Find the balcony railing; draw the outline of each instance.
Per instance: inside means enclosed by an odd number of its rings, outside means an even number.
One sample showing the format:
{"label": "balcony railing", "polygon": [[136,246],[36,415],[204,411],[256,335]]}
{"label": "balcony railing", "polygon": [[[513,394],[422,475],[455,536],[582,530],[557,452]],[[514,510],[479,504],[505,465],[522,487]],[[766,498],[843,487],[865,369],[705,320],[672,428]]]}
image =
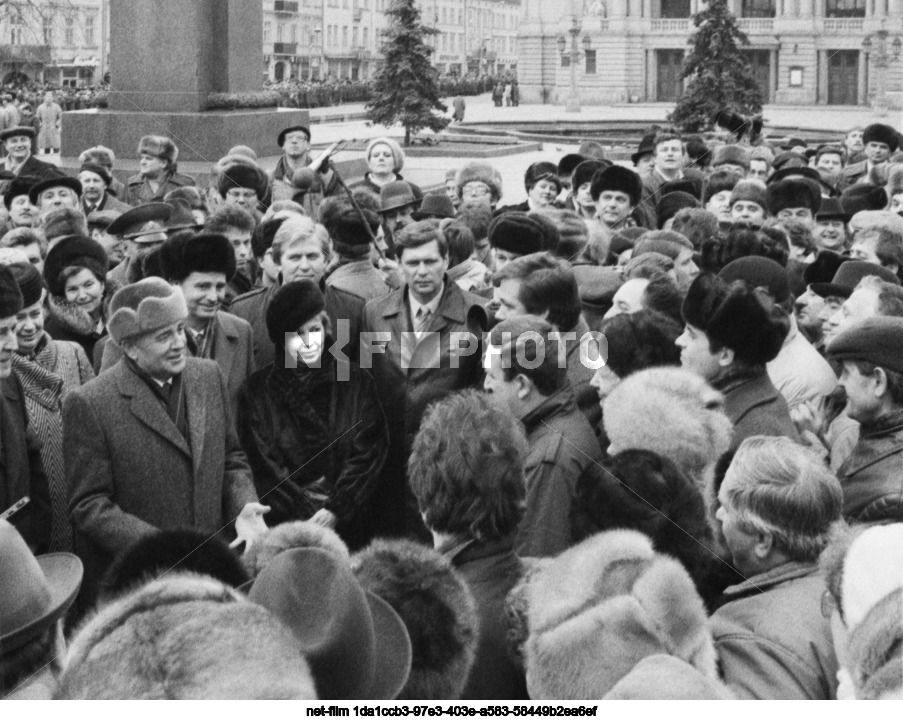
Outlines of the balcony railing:
{"label": "balcony railing", "polygon": [[299,7],[299,3],[285,0],[275,0],[274,5],[274,10],[278,13],[290,13],[294,14],[298,13]]}
{"label": "balcony railing", "polygon": [[825,18],[823,25],[824,32],[838,33],[855,32],[861,32],[863,29],[863,18]]}
{"label": "balcony railing", "polygon": [[741,31],[748,32],[772,32],[774,25],[774,18],[738,18],[738,24]]}
{"label": "balcony railing", "polygon": [[690,31],[692,21],[688,18],[676,19],[667,19],[653,18],[651,21],[651,31],[663,33],[686,33]]}
{"label": "balcony railing", "polygon": [[278,42],[274,44],[273,53],[279,55],[295,55],[297,52],[297,43]]}

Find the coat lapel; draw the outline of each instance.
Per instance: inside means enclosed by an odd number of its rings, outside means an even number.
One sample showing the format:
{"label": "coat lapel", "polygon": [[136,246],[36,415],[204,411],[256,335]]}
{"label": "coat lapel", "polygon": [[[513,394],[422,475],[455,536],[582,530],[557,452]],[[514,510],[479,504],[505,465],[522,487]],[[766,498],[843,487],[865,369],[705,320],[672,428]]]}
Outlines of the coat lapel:
{"label": "coat lapel", "polygon": [[206,433],[207,408],[202,386],[204,380],[199,375],[196,364],[189,361],[183,373],[183,391],[185,395],[189,431],[192,453],[192,462],[195,479],[199,477]]}
{"label": "coat lapel", "polygon": [[224,378],[229,379],[237,355],[236,350],[238,339],[238,335],[233,326],[224,319],[222,313],[218,312],[216,316],[216,325],[212,358],[219,366]]}
{"label": "coat lapel", "polygon": [[127,367],[124,360],[121,362],[121,369],[117,382],[121,394],[130,399],[130,410],[134,416],[151,430],[170,442],[190,457],[192,454],[187,442],[182,436],[175,424],[171,419],[146,383]]}

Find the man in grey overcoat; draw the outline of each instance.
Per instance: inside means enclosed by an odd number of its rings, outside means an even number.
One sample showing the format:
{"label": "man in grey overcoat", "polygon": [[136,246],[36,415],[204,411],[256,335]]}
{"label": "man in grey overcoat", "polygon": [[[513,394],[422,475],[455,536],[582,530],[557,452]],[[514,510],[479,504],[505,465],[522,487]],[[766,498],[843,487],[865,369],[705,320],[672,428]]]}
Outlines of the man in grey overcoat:
{"label": "man in grey overcoat", "polygon": [[181,289],[153,276],[119,290],[110,303],[109,333],[126,355],[112,369],[68,395],[64,406],[63,426],[70,515],[76,534],[77,550],[85,565],[86,600],[90,600],[96,582],[116,553],[158,529],[190,528],[214,535],[227,534],[235,539],[232,545],[251,544],[266,527],[262,515],[270,509],[258,503],[247,461],[235,434],[226,388],[216,362],[188,357],[185,327],[188,311]]}

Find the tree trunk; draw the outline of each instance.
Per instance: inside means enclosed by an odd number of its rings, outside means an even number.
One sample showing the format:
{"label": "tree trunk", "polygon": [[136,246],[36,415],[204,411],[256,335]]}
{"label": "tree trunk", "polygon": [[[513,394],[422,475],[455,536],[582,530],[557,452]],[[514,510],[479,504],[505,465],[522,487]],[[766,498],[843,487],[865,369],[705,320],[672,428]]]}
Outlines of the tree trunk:
{"label": "tree trunk", "polygon": [[405,130],[404,147],[409,147],[410,145],[410,139],[411,135],[409,126],[405,126]]}

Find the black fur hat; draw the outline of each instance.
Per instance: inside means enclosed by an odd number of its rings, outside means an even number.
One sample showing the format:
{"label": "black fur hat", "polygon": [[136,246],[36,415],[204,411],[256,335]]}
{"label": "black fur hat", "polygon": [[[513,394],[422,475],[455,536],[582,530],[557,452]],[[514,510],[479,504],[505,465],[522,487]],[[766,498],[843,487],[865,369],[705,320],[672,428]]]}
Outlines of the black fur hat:
{"label": "black fur hat", "polygon": [[[336,198],[327,198],[321,205],[319,211],[319,221],[327,230],[332,240],[348,246],[367,246],[370,242],[370,237],[359,214],[347,200]],[[375,236],[380,224],[379,216],[372,211],[362,207],[361,211]]]}
{"label": "black fur hat", "polygon": [[460,699],[475,658],[479,624],[472,596],[466,584],[453,569],[449,560],[431,548],[406,540],[378,540],[352,558],[353,570],[362,587],[383,599],[397,612],[406,626],[412,647],[412,670],[398,699]]}
{"label": "black fur hat", "polygon": [[285,283],[275,294],[266,312],[266,323],[269,336],[272,342],[279,344],[283,343],[285,334],[296,332],[299,328],[325,309],[325,300],[322,292],[317,284],[311,280],[306,279]]}
{"label": "black fur hat", "polygon": [[852,216],[863,210],[882,210],[887,206],[888,200],[885,188],[863,183],[851,186],[841,194],[841,205],[844,212]]}
{"label": "black fur hat", "polygon": [[255,166],[242,163],[234,163],[226,168],[222,173],[218,182],[218,192],[224,199],[229,189],[234,188],[244,188],[254,190],[257,194],[258,199],[262,199],[267,191],[268,179],[264,171]]}
{"label": "black fur hat", "polygon": [[865,146],[870,142],[880,142],[888,145],[891,152],[894,152],[898,148],[899,137],[895,129],[889,125],[877,123],[867,126],[863,132],[862,141]]}
{"label": "black fur hat", "polygon": [[76,266],[87,267],[102,283],[106,277],[108,261],[106,253],[101,245],[92,239],[84,236],[76,235],[70,235],[59,240],[48,253],[44,265],[44,280],[50,294],[54,296],[65,296],[65,290],[61,275],[67,267]]}
{"label": "black fur hat", "polygon": [[572,188],[575,193],[584,184],[591,181],[596,172],[605,168],[611,166],[611,162],[606,160],[594,159],[587,159],[578,165],[574,170],[572,178]]}
{"label": "black fur hat", "polygon": [[774,216],[784,209],[805,207],[810,209],[814,217],[821,207],[821,192],[818,184],[814,181],[804,178],[795,177],[777,181],[768,185],[766,191],[766,202],[769,215]]}
{"label": "black fur hat", "polygon": [[724,109],[718,111],[715,116],[714,125],[724,127],[739,138],[746,133],[747,127],[747,122],[745,118],[740,115],[728,110]]}
{"label": "black fur hat", "polygon": [[237,264],[232,244],[226,236],[214,233],[204,233],[193,235],[186,233],[180,233],[165,241],[160,251],[160,268],[166,280],[182,281],[194,272],[224,273],[227,281],[231,280],[236,271]]}
{"label": "black fur hat", "polygon": [[778,354],[790,328],[789,320],[764,291],[754,290],[743,281],[737,281],[729,285],[719,277],[704,272],[690,286],[681,310],[685,322],[704,331],[711,341],[733,350],[737,360],[749,365],[763,365],[773,360]]}
{"label": "black fur hat", "polygon": [[546,180],[554,182],[560,193],[561,185],[558,173],[558,168],[556,164],[546,161],[537,161],[529,166],[525,173],[524,179],[525,187],[528,192],[541,180]]}
{"label": "black fur hat", "polygon": [[172,529],[159,531],[144,537],[126,548],[117,556],[107,570],[101,583],[101,599],[111,599],[120,596],[149,581],[172,571],[190,571],[210,576],[236,588],[247,582],[250,578],[244,568],[239,557],[221,540],[191,529]]}
{"label": "black fur hat", "polygon": [[636,206],[640,200],[643,188],[640,176],[634,171],[619,165],[613,165],[595,173],[592,180],[591,193],[593,200],[597,201],[600,194],[604,191],[618,191],[627,194],[630,198],[631,206]]}
{"label": "black fur hat", "polygon": [[525,255],[546,250],[546,236],[547,232],[541,221],[522,212],[514,211],[504,213],[493,219],[488,228],[488,238],[492,247],[521,255]]}

